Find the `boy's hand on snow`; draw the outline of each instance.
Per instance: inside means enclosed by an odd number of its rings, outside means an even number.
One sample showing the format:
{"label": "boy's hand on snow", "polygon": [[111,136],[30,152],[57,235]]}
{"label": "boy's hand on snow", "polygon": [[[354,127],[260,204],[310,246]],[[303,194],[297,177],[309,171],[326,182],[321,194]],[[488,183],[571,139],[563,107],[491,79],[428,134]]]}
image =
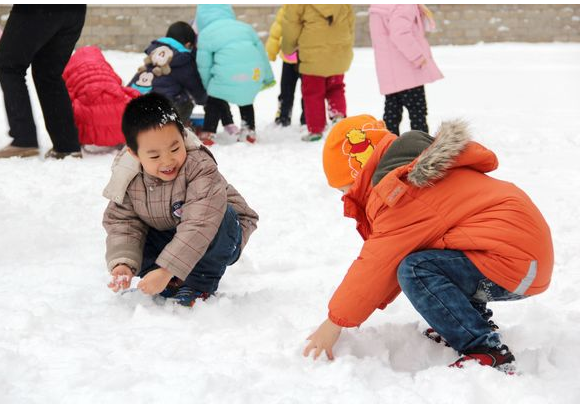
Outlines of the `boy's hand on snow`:
{"label": "boy's hand on snow", "polygon": [[111,274],[113,278],[108,285],[108,286],[113,292],[117,292],[122,289],[124,290],[129,288],[133,274],[132,270],[126,265],[122,264],[117,266],[112,270]]}
{"label": "boy's hand on snow", "polygon": [[339,337],[342,330],[342,327],[335,324],[330,320],[328,319],[322,323],[316,331],[306,339],[310,341],[303,353],[305,357],[309,356],[311,351],[315,349],[315,353],[312,359],[316,360],[324,349],[327,356],[330,360],[334,360],[332,349],[334,345]]}
{"label": "boy's hand on snow", "polygon": [[158,294],[164,290],[173,276],[171,272],[164,268],[158,268],[146,274],[140,282],[138,283],[137,288],[141,290],[144,294],[153,295]]}

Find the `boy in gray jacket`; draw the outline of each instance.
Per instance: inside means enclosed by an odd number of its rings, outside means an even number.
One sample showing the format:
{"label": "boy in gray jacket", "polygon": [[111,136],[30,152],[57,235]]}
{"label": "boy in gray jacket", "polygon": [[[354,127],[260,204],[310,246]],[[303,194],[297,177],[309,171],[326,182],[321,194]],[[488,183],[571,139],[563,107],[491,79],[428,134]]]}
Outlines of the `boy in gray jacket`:
{"label": "boy in gray jacket", "polygon": [[237,261],[251,234],[257,227],[258,215],[247,204],[243,197],[220,174],[213,156],[189,130],[185,129],[175,109],[167,99],[159,94],[150,93],[130,101],[123,115],[122,128],[128,147],[114,160],[111,179],[103,194],[111,200],[104,213],[103,224],[107,232],[106,261],[113,278],[108,286],[115,292],[129,287],[132,277],[136,275],[142,278],[137,286],[143,293],[171,298],[185,306],[193,306],[197,298],[205,299],[215,292],[227,266]]}

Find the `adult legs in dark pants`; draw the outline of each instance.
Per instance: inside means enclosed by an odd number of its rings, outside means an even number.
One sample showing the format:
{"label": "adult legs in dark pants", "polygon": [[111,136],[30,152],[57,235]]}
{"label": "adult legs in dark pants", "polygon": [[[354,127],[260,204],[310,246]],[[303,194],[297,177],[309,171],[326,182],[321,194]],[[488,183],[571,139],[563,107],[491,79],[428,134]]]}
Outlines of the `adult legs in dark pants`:
{"label": "adult legs in dark pants", "polygon": [[424,86],[421,86],[391,94],[385,95],[384,116],[384,121],[388,130],[394,134],[399,135],[399,126],[402,120],[403,106],[407,109],[410,120],[410,126],[412,130],[420,130],[427,133],[429,131],[426,119],[427,113],[427,106]]}
{"label": "adult legs in dark pants", "polygon": [[[239,258],[242,235],[242,230],[238,220],[238,216],[232,206],[228,205],[225,215],[215,236],[202,258],[197,262],[191,272],[183,282],[185,286],[196,292],[212,294],[217,290],[219,282],[227,267],[236,262]],[[176,229],[161,231],[150,228],[145,242],[142,266],[138,276],[142,277],[149,272],[160,267],[154,262],[168,243],[172,240],[176,233]]]}
{"label": "adult legs in dark pants", "polygon": [[62,73],[80,35],[85,19],[86,7],[82,6],[61,7],[39,6],[14,6],[6,25],[0,44],[0,83],[2,87],[10,130],[9,135],[14,138],[10,146],[29,148],[38,148],[37,130],[33,120],[31,104],[25,78],[28,66],[32,65],[32,75],[43,113],[46,127],[53,144],[53,150],[59,154],[67,154],[80,151],[77,128],[75,127],[71,102],[64,82],[62,78]]}

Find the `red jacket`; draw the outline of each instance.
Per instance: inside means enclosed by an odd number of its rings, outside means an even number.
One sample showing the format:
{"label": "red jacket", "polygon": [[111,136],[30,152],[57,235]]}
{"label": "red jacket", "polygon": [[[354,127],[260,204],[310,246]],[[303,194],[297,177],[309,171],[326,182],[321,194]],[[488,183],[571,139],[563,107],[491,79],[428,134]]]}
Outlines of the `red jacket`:
{"label": "red jacket", "polygon": [[113,146],[126,143],[121,130],[121,120],[126,104],[132,99],[140,95],[138,91],[130,88],[123,87],[121,79],[107,62],[99,48],[94,46],[86,46],[78,49],[70,59],[63,73],[63,78],[66,84],[72,103],[75,121],[79,134],[79,143],[101,146]]}
{"label": "red jacket", "polygon": [[354,262],[329,303],[329,317],[335,324],[347,327],[358,326],[369,317],[376,308],[384,308],[401,293],[397,278],[397,271],[400,261],[412,252],[430,249],[449,249],[463,251],[486,277],[509,291],[525,295],[541,294],[549,286],[553,265],[553,247],[550,230],[541,213],[527,195],[513,184],[493,178],[484,174],[495,169],[498,164],[495,154],[481,145],[471,141],[462,123],[443,124],[433,144],[412,162],[394,169],[373,186],[371,180],[381,158],[397,137],[389,135],[382,140],[344,198],[345,215],[357,219],[357,228],[365,241],[359,256]]}

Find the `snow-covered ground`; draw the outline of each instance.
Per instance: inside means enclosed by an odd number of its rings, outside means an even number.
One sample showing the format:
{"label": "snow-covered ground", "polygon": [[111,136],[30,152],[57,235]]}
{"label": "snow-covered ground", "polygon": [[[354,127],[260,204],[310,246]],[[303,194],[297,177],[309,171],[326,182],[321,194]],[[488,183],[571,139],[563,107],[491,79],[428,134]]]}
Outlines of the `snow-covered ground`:
{"label": "snow-covered ground", "polygon": [[[279,403],[579,403],[580,312],[579,307],[580,56],[578,44],[493,44],[487,45],[434,47],[434,56],[446,78],[426,87],[432,133],[443,119],[461,117],[471,121],[475,139],[498,153],[501,167],[491,175],[519,184],[538,205],[552,228],[556,258],[552,285],[546,293],[523,301],[493,304],[494,317],[517,360],[521,375],[511,377],[489,368],[450,369],[446,366],[457,358],[455,352],[428,340],[420,334],[426,324],[402,295],[384,311],[376,311],[360,329],[346,329],[335,348],[336,361],[302,358],[305,339],[326,316],[328,300],[362,245],[352,221],[342,218],[341,194],[327,186],[321,166],[321,143],[301,143],[297,108],[292,128],[273,128],[277,88],[260,93],[255,104],[260,141],[256,144],[231,144],[224,138],[212,149],[222,173],[260,214],[259,226],[238,264],[227,269],[217,297],[196,305],[194,309],[157,305],[138,292],[117,296],[106,287],[109,277],[104,264],[104,232],[100,222],[106,202],[100,194],[108,179],[113,155],[87,156],[82,160],[45,161],[41,158],[0,160],[0,403]],[[384,103],[377,89],[372,49],[357,49],[351,69],[346,76],[349,115],[368,113],[381,118]],[[142,62],[142,54],[110,51],[104,54],[126,82]],[[32,85],[33,108],[43,151],[51,147]],[[0,145],[8,143],[6,115],[0,104]],[[279,62],[272,65],[278,77],[281,67]]]}

